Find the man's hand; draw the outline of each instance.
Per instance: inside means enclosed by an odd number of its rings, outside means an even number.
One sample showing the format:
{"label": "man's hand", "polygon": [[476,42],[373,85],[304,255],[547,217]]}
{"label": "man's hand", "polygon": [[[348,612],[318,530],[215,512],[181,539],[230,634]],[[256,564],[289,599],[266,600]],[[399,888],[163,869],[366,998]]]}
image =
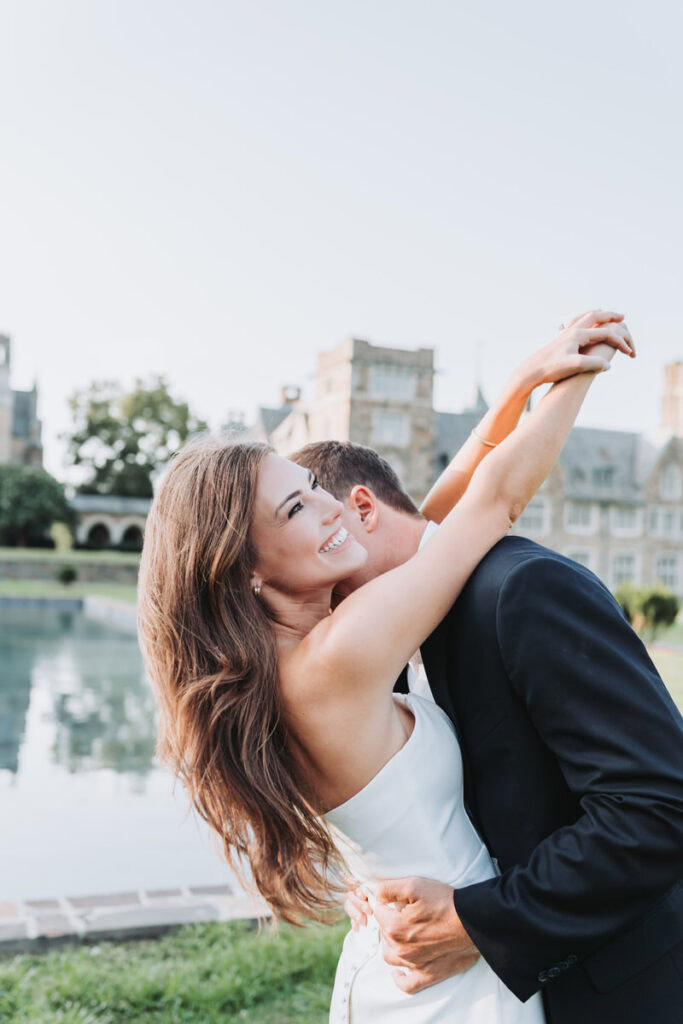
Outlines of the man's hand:
{"label": "man's hand", "polygon": [[[466,970],[475,964],[480,955],[462,925],[454,907],[453,888],[443,883],[423,878],[407,878],[380,882],[376,889],[377,900],[373,914],[381,927],[383,938],[383,955],[386,962],[397,968],[392,974],[396,985],[404,992],[413,994],[427,987]],[[387,904],[395,904],[396,910]]]}

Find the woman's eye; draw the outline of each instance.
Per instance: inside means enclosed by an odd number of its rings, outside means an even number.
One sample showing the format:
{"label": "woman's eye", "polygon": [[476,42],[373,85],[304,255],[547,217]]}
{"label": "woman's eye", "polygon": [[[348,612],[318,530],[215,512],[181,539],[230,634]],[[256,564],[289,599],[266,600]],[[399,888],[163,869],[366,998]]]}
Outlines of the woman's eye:
{"label": "woman's eye", "polygon": [[303,508],[302,502],[296,502],[289,511],[288,515],[288,519],[291,519],[294,514],[299,510]]}
{"label": "woman's eye", "polygon": [[315,476],[311,484],[311,489],[315,489],[320,486],[319,485],[319,480]]}

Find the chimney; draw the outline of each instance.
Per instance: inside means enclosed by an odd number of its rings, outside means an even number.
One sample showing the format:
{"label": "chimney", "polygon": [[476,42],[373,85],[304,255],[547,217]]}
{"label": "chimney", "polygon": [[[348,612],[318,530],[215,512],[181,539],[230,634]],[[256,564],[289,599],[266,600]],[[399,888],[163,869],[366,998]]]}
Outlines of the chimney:
{"label": "chimney", "polygon": [[281,389],[281,405],[285,406],[288,405],[292,405],[301,400],[301,388],[290,385],[284,385]]}
{"label": "chimney", "polygon": [[662,407],[661,426],[663,430],[678,435],[683,435],[683,361],[677,361],[666,364],[665,369],[665,384],[662,399]]}

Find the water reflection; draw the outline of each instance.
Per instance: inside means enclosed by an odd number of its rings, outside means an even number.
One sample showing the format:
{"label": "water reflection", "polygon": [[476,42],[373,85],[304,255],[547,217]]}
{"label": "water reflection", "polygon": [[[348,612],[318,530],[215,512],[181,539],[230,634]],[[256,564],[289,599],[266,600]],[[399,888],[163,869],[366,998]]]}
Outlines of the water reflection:
{"label": "water reflection", "polygon": [[0,767],[17,773],[32,689],[48,697],[49,716],[54,726],[51,754],[52,761],[73,773],[105,768],[145,776],[154,766],[156,727],[153,696],[144,676],[136,636],[111,629],[76,612],[9,608],[0,611]]}
{"label": "water reflection", "polygon": [[0,805],[11,826],[0,843],[0,901],[202,884],[226,884],[231,876],[203,822],[189,812],[187,795],[181,784],[174,788],[170,772],[161,769],[155,760],[156,716],[152,692],[145,679],[136,637],[74,612],[0,607]]}

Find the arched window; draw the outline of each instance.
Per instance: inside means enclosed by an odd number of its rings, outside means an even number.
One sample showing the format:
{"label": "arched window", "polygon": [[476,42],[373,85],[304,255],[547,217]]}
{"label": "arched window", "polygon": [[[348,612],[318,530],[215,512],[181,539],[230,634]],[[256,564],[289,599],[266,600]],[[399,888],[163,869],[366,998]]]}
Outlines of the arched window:
{"label": "arched window", "polygon": [[660,494],[663,499],[676,500],[681,498],[683,480],[682,477],[681,469],[676,463],[670,463],[664,467],[660,477]]}
{"label": "arched window", "polygon": [[136,525],[130,525],[124,532],[121,541],[120,548],[130,551],[142,551],[143,537],[141,529]]}
{"label": "arched window", "polygon": [[92,548],[101,549],[108,547],[111,542],[111,538],[109,529],[105,523],[96,523],[90,529],[87,536],[87,545]]}

